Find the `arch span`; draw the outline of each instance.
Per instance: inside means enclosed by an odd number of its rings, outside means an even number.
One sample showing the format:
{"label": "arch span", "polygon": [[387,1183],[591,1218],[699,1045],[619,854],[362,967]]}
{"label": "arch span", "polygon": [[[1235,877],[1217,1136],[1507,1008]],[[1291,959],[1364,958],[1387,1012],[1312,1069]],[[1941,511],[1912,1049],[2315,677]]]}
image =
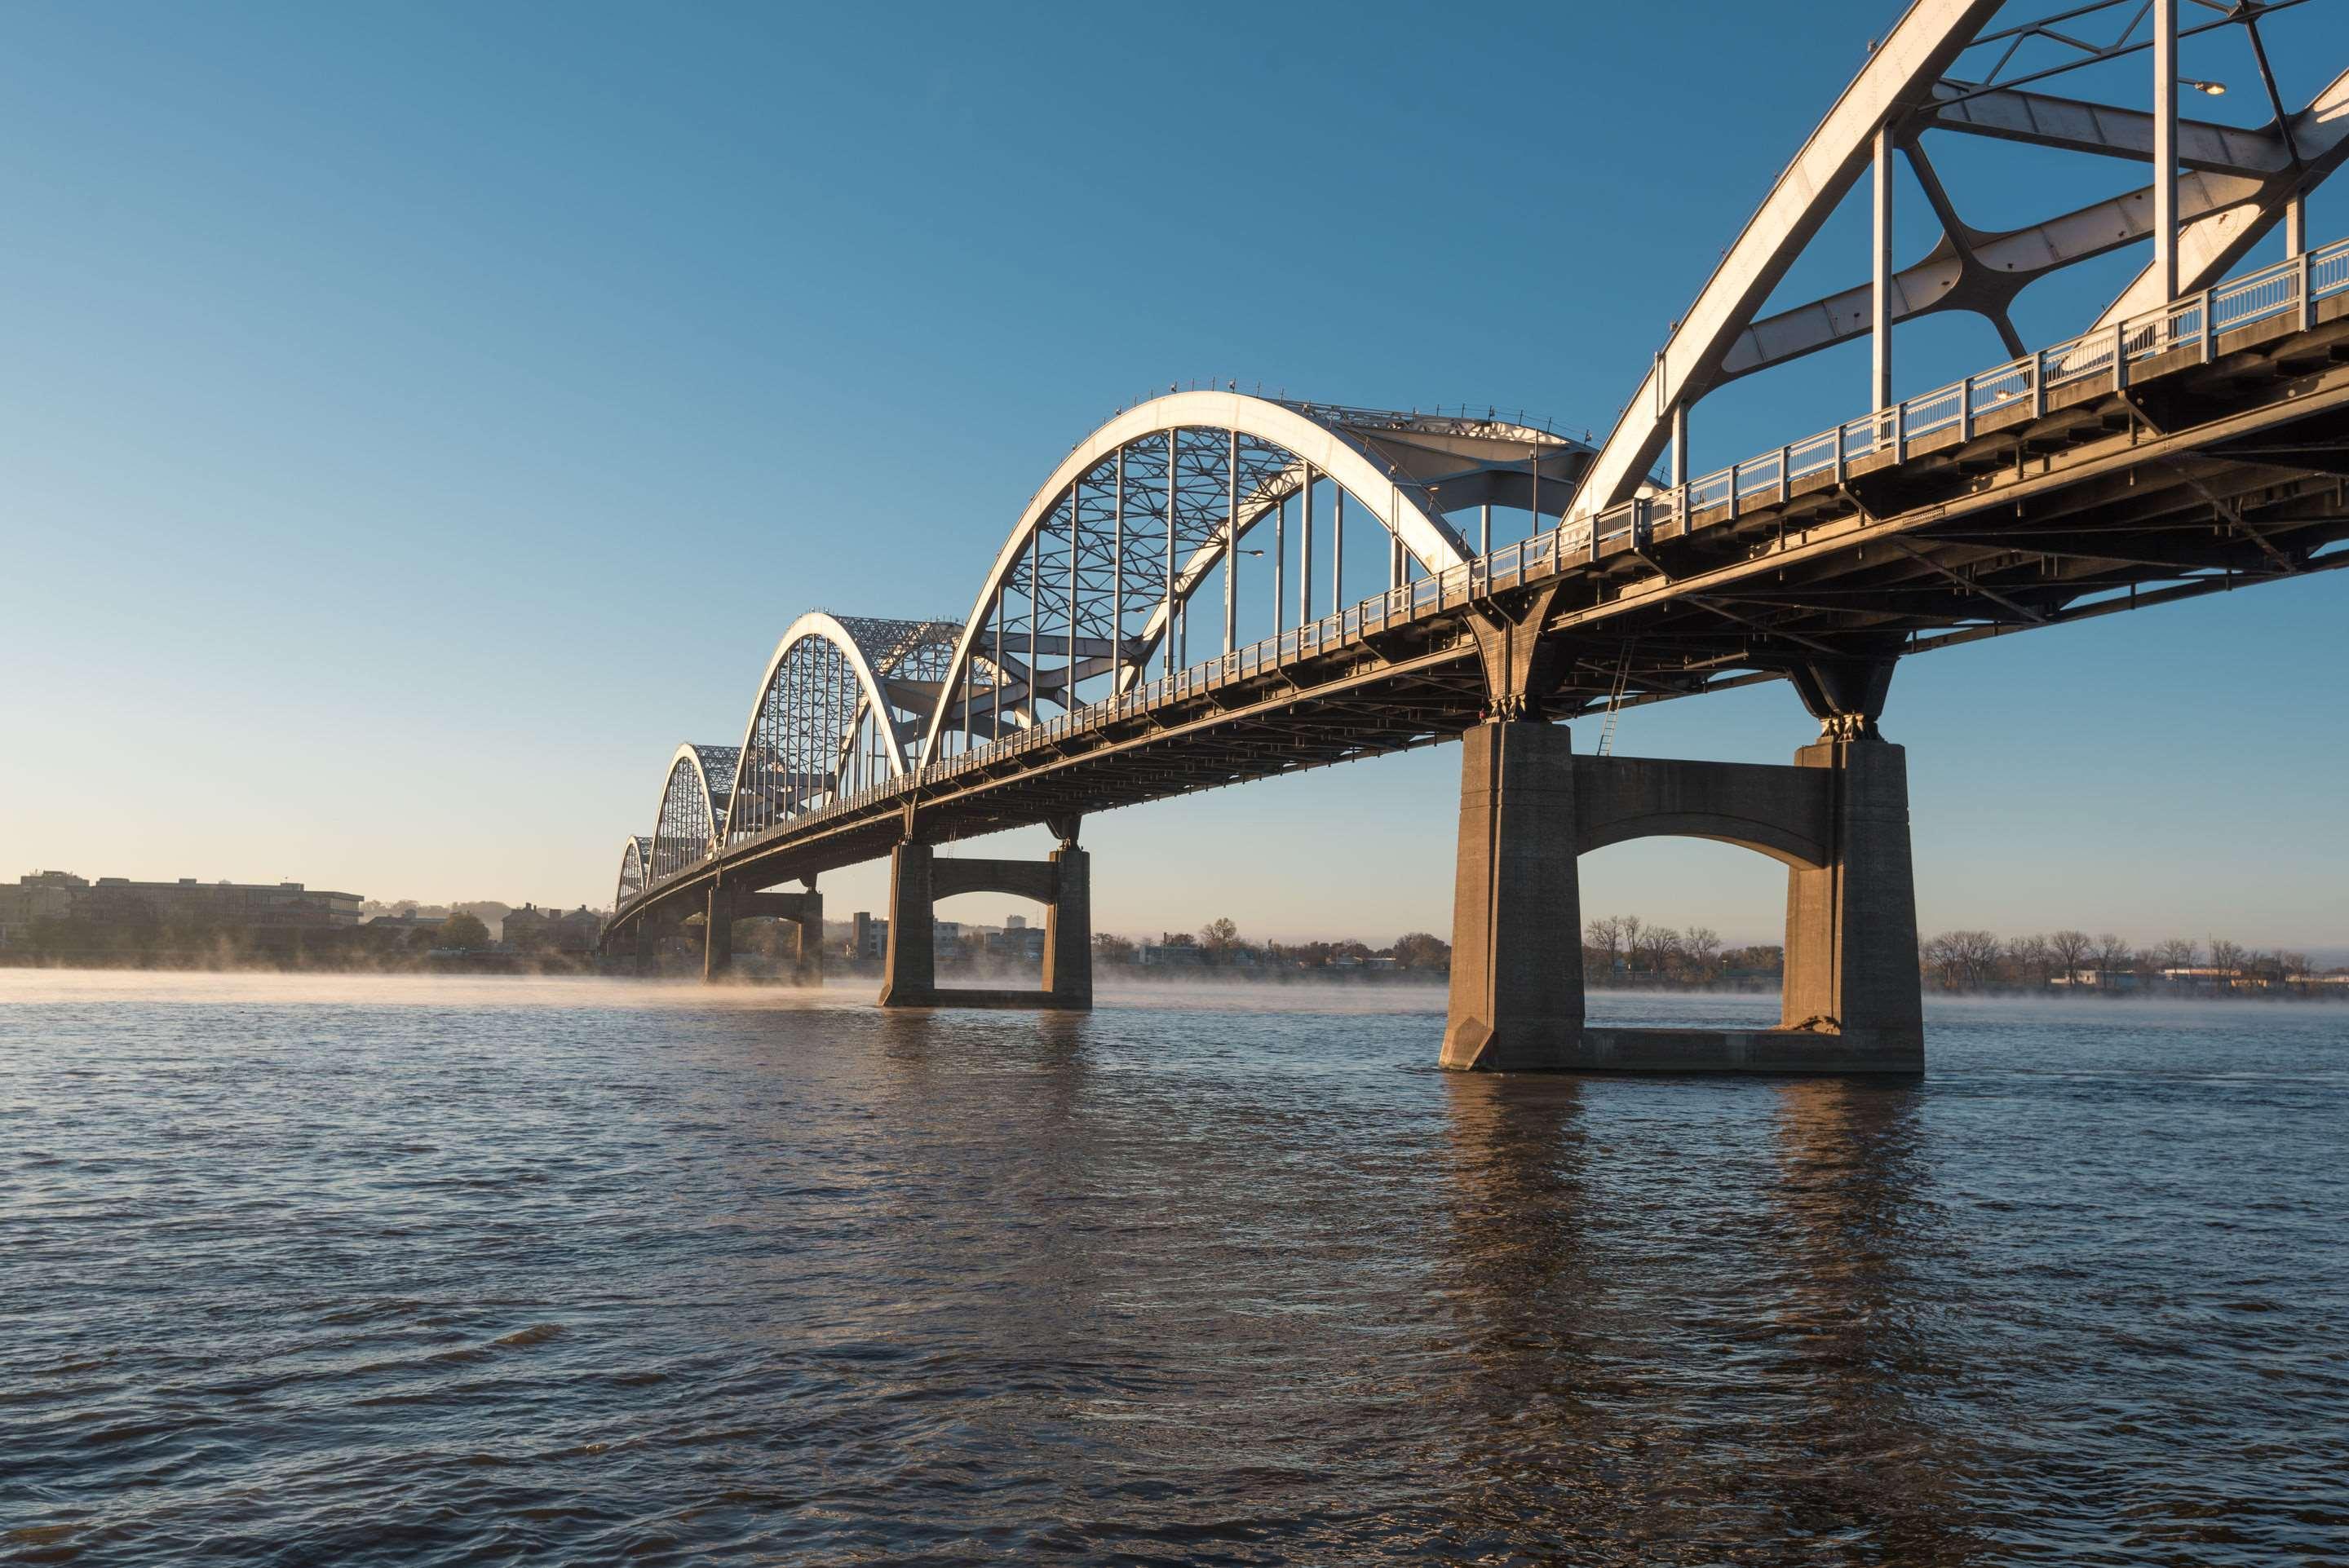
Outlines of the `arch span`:
{"label": "arch span", "polygon": [[728,786],[731,800],[723,838],[730,842],[761,833],[845,790],[904,776],[913,765],[923,723],[943,686],[942,673],[963,628],[954,623],[848,616],[815,612],[802,615],[784,634],[765,667]]}
{"label": "arch span", "polygon": [[[1234,565],[1253,529],[1296,499],[1302,524],[1314,486],[1339,514],[1372,522],[1391,539],[1391,572],[1438,573],[1475,553],[1446,513],[1496,504],[1553,516],[1565,511],[1592,452],[1585,444],[1497,418],[1375,412],[1212,390],[1158,397],[1123,412],[1075,446],[1030,500],[995,559],[966,618],[915,758],[917,764],[941,756],[950,737],[983,740],[1039,723],[1041,702],[1065,710],[1140,684],[1153,660],[1177,655],[1186,609],[1217,566]],[[1301,600],[1310,592],[1309,543],[1296,584]],[[1228,643],[1234,614],[1227,573],[1223,631]],[[1092,699],[1078,688],[1097,682]]]}
{"label": "arch span", "polygon": [[614,907],[616,911],[648,886],[647,865],[652,839],[642,835],[632,835],[624,842]]}
{"label": "arch span", "polygon": [[731,784],[740,751],[736,747],[688,744],[679,746],[665,773],[647,861],[647,887],[706,860],[723,840]]}

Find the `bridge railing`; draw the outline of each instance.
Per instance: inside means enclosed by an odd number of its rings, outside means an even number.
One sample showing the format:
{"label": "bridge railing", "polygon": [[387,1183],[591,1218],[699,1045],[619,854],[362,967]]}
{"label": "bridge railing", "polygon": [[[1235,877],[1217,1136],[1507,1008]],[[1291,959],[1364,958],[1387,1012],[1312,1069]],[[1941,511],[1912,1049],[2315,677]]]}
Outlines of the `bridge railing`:
{"label": "bridge railing", "polygon": [[1975,419],[2023,401],[2044,412],[2049,392],[2106,377],[2126,387],[2131,365],[2188,348],[2209,358],[2221,334],[2296,312],[2300,327],[2313,325],[2316,301],[2349,291],[2348,238],[1888,407],[1714,472],[1634,499],[1373,596],[1321,618],[923,767],[909,775],[836,795],[768,830],[783,833],[903,797],[903,793],[1043,748],[1124,717],[1262,674],[1479,598],[1687,528],[1700,511],[1785,500],[1790,485],[1883,453],[1905,461],[1910,441],[1957,428],[1971,437]]}
{"label": "bridge railing", "polygon": [[2103,377],[2125,387],[2131,365],[2189,348],[2209,357],[2220,335],[2296,312],[2302,326],[2313,325],[2315,301],[2349,290],[2349,239],[2219,284],[2172,303],[1862,416],[1827,430],[1598,514],[1597,530],[1602,542],[1631,529],[1643,503],[1652,525],[1667,529],[1696,513],[1761,500],[1783,500],[1787,485],[1884,454],[1905,461],[1910,442],[1955,428],[1971,437],[1976,418],[2024,403],[2043,412],[2048,392]]}

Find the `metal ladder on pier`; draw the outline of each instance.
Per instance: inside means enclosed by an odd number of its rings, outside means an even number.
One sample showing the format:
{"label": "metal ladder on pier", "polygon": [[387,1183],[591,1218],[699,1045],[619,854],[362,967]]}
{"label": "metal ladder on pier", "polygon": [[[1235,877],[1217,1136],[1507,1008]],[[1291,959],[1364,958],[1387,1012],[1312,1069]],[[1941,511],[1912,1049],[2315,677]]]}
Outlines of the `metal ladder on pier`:
{"label": "metal ladder on pier", "polygon": [[1621,661],[1608,699],[1601,735],[1597,748],[1597,755],[1603,758],[1612,755],[1623,698],[1627,687],[1634,642],[1626,641]]}

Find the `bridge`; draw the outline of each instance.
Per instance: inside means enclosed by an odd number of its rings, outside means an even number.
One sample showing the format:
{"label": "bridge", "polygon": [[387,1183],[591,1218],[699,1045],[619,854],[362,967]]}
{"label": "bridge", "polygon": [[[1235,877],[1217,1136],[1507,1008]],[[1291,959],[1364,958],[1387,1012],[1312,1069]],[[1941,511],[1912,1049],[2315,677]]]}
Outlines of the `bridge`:
{"label": "bridge", "polygon": [[[2279,96],[2262,29],[2302,0],[2218,7],[2180,27],[2175,0],[2094,0],[2018,23],[1994,0],[1918,0],[1805,143],[1650,366],[1603,442],[1481,408],[1382,411],[1195,387],[1128,407],[1069,450],[1015,521],[961,622],[805,614],[786,630],[765,667],[738,743],[680,746],[663,772],[652,833],[626,839],[606,949],[654,957],[693,946],[712,978],[730,965],[734,922],[761,914],[799,923],[802,978],[821,976],[822,872],[885,857],[892,865],[884,1006],[1092,1005],[1088,814],[1401,749],[1464,743],[1446,1067],[1915,1072],[1923,1053],[1904,752],[1878,727],[1899,660],[1936,649],[2332,571],[2349,559],[2349,244],[2307,245],[2303,200],[2349,153],[2349,72],[2295,111]],[[1645,835],[1695,835],[1751,848],[1789,868],[1781,1026],[1733,1033],[1591,1028],[1583,1015],[1577,856]],[[1871,340],[1869,399],[1857,417],[1714,472],[1689,474],[1689,410],[1728,382],[1860,336]],[[1775,679],[1790,682],[1821,727],[1786,766],[1614,758],[1607,742],[1621,708]],[[1999,233],[1961,220],[1929,154],[1929,135],[2024,143],[2041,155],[2137,160],[2148,186]],[[942,989],[931,946],[933,901],[975,890],[1033,898],[1048,911],[1040,991]],[[2028,350],[2006,314],[2027,283],[2132,244],[2152,256],[2104,313],[2066,342]],[[2247,36],[2273,115],[2262,129],[2179,118],[2180,43],[2224,28]],[[1952,309],[1989,319],[2008,359],[1906,399],[1892,396],[1894,326]],[[1872,190],[1868,283],[1791,308],[1769,308],[1778,284],[1863,177]],[[1900,268],[1890,245],[1895,160],[1909,164],[1943,230],[1929,254]],[[2051,96],[2053,77],[2130,59],[2147,66],[2148,108]],[[1060,842],[1045,861],[938,858],[938,844],[1041,823]],[[1568,722],[1601,715],[1600,745],[1572,750]],[[2271,235],[2282,259],[2251,264]]]}

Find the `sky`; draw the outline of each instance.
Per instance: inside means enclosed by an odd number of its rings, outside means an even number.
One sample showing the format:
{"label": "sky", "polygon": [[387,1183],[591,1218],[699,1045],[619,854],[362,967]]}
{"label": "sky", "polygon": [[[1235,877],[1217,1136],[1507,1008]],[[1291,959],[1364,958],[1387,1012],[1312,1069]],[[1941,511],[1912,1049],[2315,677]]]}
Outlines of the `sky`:
{"label": "sky", "polygon": [[[1602,434],[1721,254],[1899,9],[1879,0],[1777,8],[1659,0],[1638,7],[1305,5],[1181,8],[535,5],[11,5],[0,13],[0,872],[302,882],[372,897],[608,904],[622,838],[647,830],[676,744],[737,741],[774,640],[802,610],[960,619],[1028,497],[1074,442],[1141,395],[1207,378],[1372,407],[1485,403]],[[1920,927],[2109,931],[2349,953],[2342,670],[2349,579],[2332,576],[1975,645],[1903,664],[1882,727],[1909,748]],[[1459,751],[1443,748],[1099,816],[1086,823],[1099,926],[1144,935],[1230,915],[1247,935],[1294,939],[1448,930]],[[1584,910],[1713,927],[1733,944],[1777,939],[1784,869],[1720,844],[1643,840],[1585,858]],[[1855,344],[1725,389],[1692,417],[1697,473],[1820,429],[1866,407],[1866,346]],[[2141,168],[1936,136],[1930,144],[1971,224],[2006,227],[2143,182]],[[1624,714],[1624,754],[1782,761],[1816,732],[1789,687],[1778,683]],[[1944,315],[1897,335],[1896,391],[1910,395],[2006,357],[1985,323]],[[2284,95],[2296,107],[2349,62],[2349,8],[2311,5],[2271,22]],[[2027,342],[2054,343],[2089,322],[2143,257],[2085,267],[2024,294],[2016,319]],[[2232,88],[2189,112],[2243,124],[2265,118],[2249,54],[2233,30],[2187,43],[2183,70]],[[1864,211],[1848,202],[1780,291],[1791,302],[1865,278]],[[886,907],[878,867],[827,877],[829,911]],[[1900,259],[1920,256],[1937,232],[1903,174]],[[2349,235],[2348,188],[2311,201],[2312,241]],[[2137,64],[2064,88],[2121,98]],[[1018,905],[973,896],[939,913],[989,920]],[[972,852],[1029,853],[1040,830]]]}

